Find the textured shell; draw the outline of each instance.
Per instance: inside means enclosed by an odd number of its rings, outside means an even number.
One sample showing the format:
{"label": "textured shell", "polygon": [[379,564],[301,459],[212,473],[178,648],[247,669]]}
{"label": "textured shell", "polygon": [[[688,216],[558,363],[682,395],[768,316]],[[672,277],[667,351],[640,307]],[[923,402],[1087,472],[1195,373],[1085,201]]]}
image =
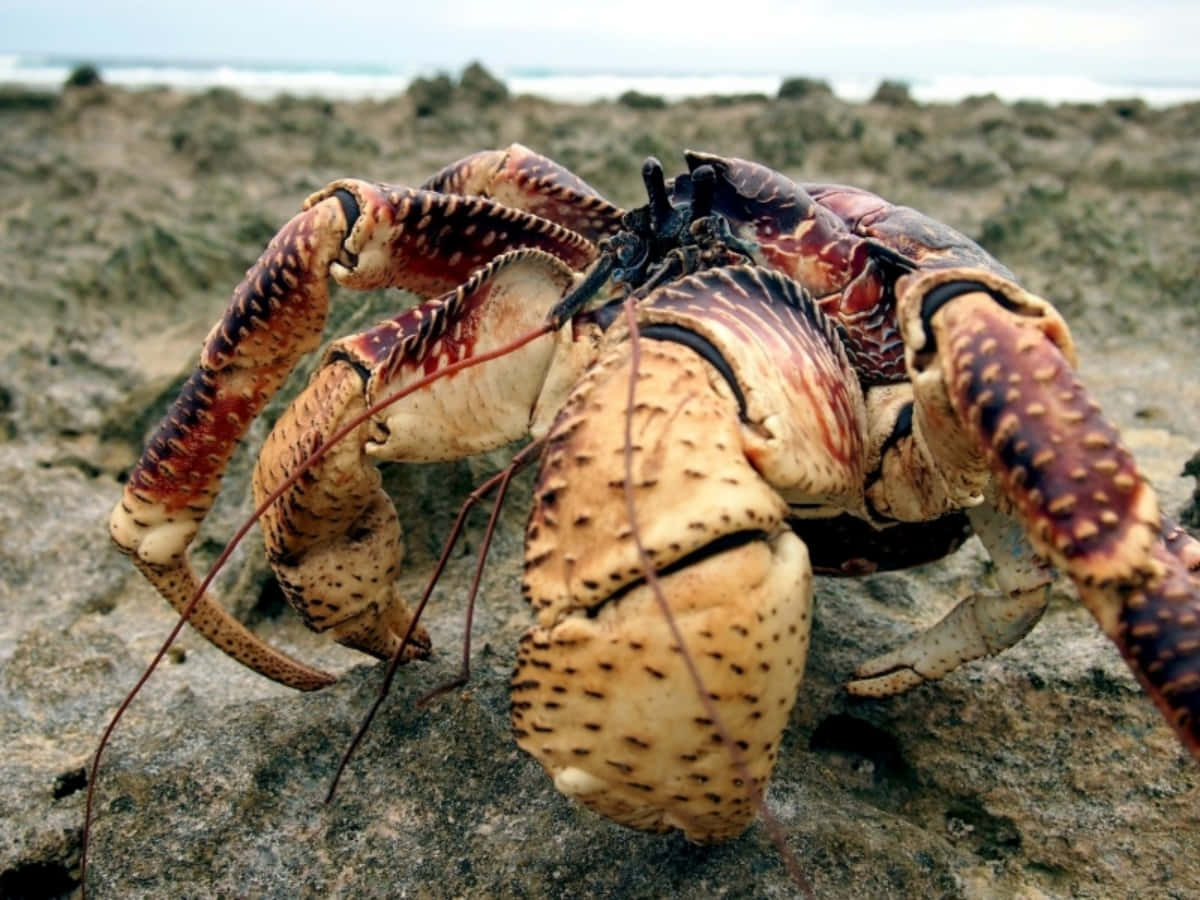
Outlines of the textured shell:
{"label": "textured shell", "polygon": [[665,597],[728,737],[740,750],[746,768],[732,766],[720,732],[689,674],[681,650],[643,573],[626,514],[623,428],[630,371],[630,344],[619,342],[581,382],[552,429],[527,536],[525,592],[538,611],[538,624],[522,639],[513,680],[512,716],[519,744],[547,769],[559,789],[619,822],[652,831],[679,827],[695,842],[721,841],[742,831],[755,815],[745,777],[765,784],[800,683],[808,645],[811,587],[807,550],[783,525],[787,507],[746,460],[736,404],[720,374],[688,349],[670,342],[645,340],[642,349],[633,425],[634,494],[644,543],[658,570]]}

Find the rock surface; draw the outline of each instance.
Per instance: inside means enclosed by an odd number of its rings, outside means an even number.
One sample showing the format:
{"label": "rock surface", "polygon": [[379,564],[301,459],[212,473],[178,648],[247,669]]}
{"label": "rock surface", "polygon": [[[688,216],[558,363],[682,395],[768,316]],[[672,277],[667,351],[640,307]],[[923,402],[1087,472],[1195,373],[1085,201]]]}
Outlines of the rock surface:
{"label": "rock surface", "polygon": [[[77,889],[86,765],[104,725],[175,619],[107,540],[105,519],[144,438],[174,394],[242,271],[307,192],[344,173],[410,184],[466,152],[520,140],[562,161],[622,204],[638,203],[638,163],[651,152],[673,165],[685,145],[760,159],[802,180],[847,181],[920,208],[980,239],[1073,322],[1086,380],[1124,433],[1170,513],[1183,512],[1194,486],[1180,471],[1200,445],[1200,254],[1196,254],[1194,193],[1200,185],[1200,108],[1153,110],[1136,103],[1053,107],[976,98],[955,106],[847,105],[818,90],[789,101],[747,97],[636,109],[620,104],[564,107],[521,96],[476,107],[468,95],[418,117],[411,98],[350,104],[291,98],[258,105],[230,93],[119,92],[97,85],[50,98],[0,92],[0,740],[0,896],[67,896]],[[432,610],[435,659],[404,670],[331,805],[321,801],[343,749],[377,690],[381,669],[308,633],[280,606],[254,539],[222,579],[222,595],[269,641],[345,676],[331,689],[302,697],[252,676],[188,633],[131,707],[106,754],[97,789],[88,886],[92,897],[791,896],[797,893],[765,826],[715,849],[625,831],[572,807],[514,746],[507,721],[507,678],[527,615],[517,589],[524,502],[508,508],[483,586],[470,686],[418,709],[413,701],[457,673],[464,598],[483,524],[472,525]],[[1014,649],[888,702],[853,701],[840,687],[855,665],[934,621],[989,574],[974,542],[950,560],[905,573],[820,583],[807,681],[785,742],[768,801],[816,897],[1200,897],[1200,768],[1185,754],[1065,583],[1042,624]],[[410,592],[417,591],[465,491],[504,460],[500,454],[470,463],[391,470],[387,476],[408,527]],[[249,451],[239,456],[195,555],[210,561],[245,512]],[[329,334],[358,330],[404,301],[395,294],[353,299],[341,293]]]}

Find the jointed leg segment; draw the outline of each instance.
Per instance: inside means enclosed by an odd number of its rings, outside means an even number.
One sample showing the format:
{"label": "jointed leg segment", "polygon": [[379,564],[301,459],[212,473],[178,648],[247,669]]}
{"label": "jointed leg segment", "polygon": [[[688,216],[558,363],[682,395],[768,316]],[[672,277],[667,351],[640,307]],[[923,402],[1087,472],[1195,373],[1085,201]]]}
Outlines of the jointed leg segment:
{"label": "jointed leg segment", "polygon": [[1194,570],[1198,543],[1163,523],[1155,496],[1109,422],[1075,376],[1069,338],[1061,318],[1045,303],[997,276],[973,270],[950,270],[924,274],[908,287],[900,302],[910,369],[926,403],[952,409],[965,440],[978,448],[1040,555],[1072,578],[1082,599],[1192,752],[1200,756],[1200,675],[1195,662],[1200,645],[1200,579]]}
{"label": "jointed leg segment", "polygon": [[848,683],[848,690],[857,696],[883,697],[901,693],[924,682],[938,680],[965,663],[996,654],[1014,645],[1035,626],[1045,611],[1053,572],[1035,553],[1020,524],[988,503],[970,511],[972,526],[997,567],[996,577],[1000,590],[973,593],[956,605],[944,618],[897,649],[864,662],[855,671],[856,678]]}

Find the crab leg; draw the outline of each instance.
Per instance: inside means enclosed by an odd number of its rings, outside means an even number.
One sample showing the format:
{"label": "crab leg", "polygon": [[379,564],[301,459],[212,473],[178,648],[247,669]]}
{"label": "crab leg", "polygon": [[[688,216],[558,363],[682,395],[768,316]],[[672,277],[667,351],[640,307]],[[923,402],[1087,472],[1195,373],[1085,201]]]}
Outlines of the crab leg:
{"label": "crab leg", "polygon": [[[328,310],[328,274],[345,286],[363,289],[396,285],[429,297],[451,290],[500,252],[520,246],[542,248],[575,269],[585,266],[596,255],[593,245],[581,236],[527,213],[506,209],[484,198],[466,198],[349,180],[336,182],[307,200],[303,211],[282,228],[236,290],[229,308],[207,338],[198,366],[137,462],[109,522],[116,543],[176,609],[184,610],[198,590],[198,581],[187,559],[186,550],[213,501],[231,455],[251,423],[303,355],[318,346]],[[240,662],[276,680],[303,690],[328,685],[331,678],[269,647],[232,618],[212,597],[200,599],[189,619],[197,630]]]}
{"label": "crab leg", "polygon": [[1163,524],[1154,492],[1140,475],[1116,430],[1075,377],[1073,353],[1064,323],[1049,305],[998,276],[981,270],[959,269],[926,275],[906,286],[901,309],[910,366],[923,407],[934,415],[949,414],[961,424],[959,453],[973,452],[993,471],[1039,553],[1073,578],[1080,596],[1189,749],[1200,757],[1200,579],[1195,572],[1200,555],[1197,542]]}
{"label": "crab leg", "polygon": [[[375,466],[376,461],[428,461],[458,458],[505,445],[529,432],[557,347],[571,345],[570,334],[544,335],[489,363],[453,374],[391,404],[330,450],[269,508],[262,518],[268,556],[286,596],[311,628],[330,631],[340,643],[385,659],[393,656],[411,622],[411,613],[393,583],[403,551],[400,523]],[[454,292],[407,311],[367,332],[338,341],[328,349],[325,364],[276,425],[263,448],[253,482],[260,502],[288,479],[330,435],[367,408],[413,384],[428,372],[464,357],[478,356],[534,330],[574,282],[575,272],[553,256],[535,249],[505,253]],[[428,636],[418,628],[406,656],[422,656],[429,648]]]}
{"label": "crab leg", "polygon": [[1014,645],[1036,625],[1046,609],[1053,573],[1031,548],[1021,523],[1000,512],[991,501],[969,510],[972,529],[979,536],[995,565],[999,591],[973,593],[961,601],[941,620],[896,649],[868,660],[855,669],[855,679],[847,683],[848,692],[857,696],[884,697],[899,694],[925,682],[940,679],[964,663],[994,655]]}
{"label": "crab leg", "polygon": [[423,188],[449,194],[489,197],[511,208],[527,211],[579,233],[594,242],[619,230],[624,211],[610,203],[577,176],[557,163],[516,142],[504,150],[480,151],[448,166],[429,179]]}

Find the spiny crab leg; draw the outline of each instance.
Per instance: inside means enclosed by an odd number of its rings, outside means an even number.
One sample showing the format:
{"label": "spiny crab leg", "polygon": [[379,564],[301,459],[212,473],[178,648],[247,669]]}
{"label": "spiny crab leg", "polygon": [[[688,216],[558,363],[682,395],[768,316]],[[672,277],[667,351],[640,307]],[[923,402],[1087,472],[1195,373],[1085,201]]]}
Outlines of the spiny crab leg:
{"label": "spiny crab leg", "polygon": [[[216,496],[222,474],[243,434],[290,372],[298,358],[318,345],[328,306],[326,272],[343,251],[342,242],[358,211],[349,195],[341,194],[316,202],[282,228],[235,291],[231,305],[207,338],[199,364],[131,473],[121,499],[110,519],[110,532],[119,549],[131,556],[138,569],[178,611],[183,609],[197,589],[197,580],[185,552]],[[200,598],[190,616],[192,626],[231,656],[271,678],[310,690],[331,683],[333,678],[269,647],[228,614],[211,595]]]}
{"label": "spiny crab leg", "polygon": [[[264,514],[262,522],[267,554],[285,596],[313,630],[329,632],[339,643],[384,659],[392,658],[409,628],[412,615],[394,580],[403,554],[401,524],[375,465],[376,461],[431,461],[458,458],[502,446],[527,433],[562,338],[550,335],[543,317],[575,280],[574,271],[552,255],[532,248],[504,253],[453,292],[412,309],[361,334],[332,343],[320,370],[279,420],[262,449],[253,480],[260,501],[286,481],[293,485]],[[387,405],[335,446],[331,435],[376,401]],[[491,350],[504,353],[476,370],[447,373],[458,362],[484,358]],[[426,634],[416,631],[411,656],[423,656],[429,647]],[[447,374],[410,393],[411,386],[438,372]],[[331,448],[316,465],[309,463],[317,446]],[[291,481],[298,468],[306,471],[302,482]]]}
{"label": "spiny crab leg", "polygon": [[[235,291],[233,301],[206,341],[199,364],[136,464],[109,522],[115,543],[176,609],[184,610],[197,592],[198,581],[187,558],[187,549],[214,500],[229,459],[247,429],[302,356],[318,346],[328,310],[328,274],[349,288],[403,287],[427,297],[451,290],[497,254],[514,247],[540,248],[572,268],[582,268],[595,257],[595,248],[583,237],[530,214],[501,207],[491,201],[342,180],[309,198],[304,210],[283,227]],[[196,602],[189,621],[208,639],[247,667],[287,685],[308,691],[331,683],[331,676],[288,657],[258,639],[207,594]]]}
{"label": "spiny crab leg", "polygon": [[1060,316],[1047,304],[992,273],[970,269],[928,273],[906,288],[901,310],[914,382],[930,410],[940,407],[962,423],[965,440],[986,460],[1039,553],[1072,578],[1082,599],[1191,752],[1200,758],[1200,673],[1195,666],[1200,635],[1200,544],[1161,517],[1157,500],[1113,427],[1076,377],[1070,340]]}
{"label": "spiny crab leg", "polygon": [[423,188],[443,193],[491,198],[511,208],[524,210],[564,226],[595,242],[619,231],[624,211],[606,200],[580,178],[559,164],[515,142],[506,149],[478,152],[446,167],[423,184]]}

